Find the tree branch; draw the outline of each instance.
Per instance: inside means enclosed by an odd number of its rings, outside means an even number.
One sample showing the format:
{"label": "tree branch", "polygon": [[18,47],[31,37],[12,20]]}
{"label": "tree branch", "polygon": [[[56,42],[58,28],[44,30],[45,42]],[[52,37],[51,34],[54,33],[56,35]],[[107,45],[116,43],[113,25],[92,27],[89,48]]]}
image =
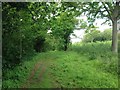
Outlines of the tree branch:
{"label": "tree branch", "polygon": [[110,2],[106,2],[106,3],[110,9],[110,10],[112,13],[114,9],[113,6],[112,7]]}
{"label": "tree branch", "polygon": [[116,5],[118,12],[117,19],[119,19],[120,17],[120,5],[119,7],[120,1],[116,3]]}
{"label": "tree branch", "polygon": [[108,13],[110,19],[113,21],[113,19],[111,15],[110,11],[106,6],[104,2],[102,2],[102,3],[104,7]]}
{"label": "tree branch", "polygon": [[32,15],[32,19],[35,23],[36,21],[37,20],[33,18],[34,15],[33,14],[29,9],[29,13]]}

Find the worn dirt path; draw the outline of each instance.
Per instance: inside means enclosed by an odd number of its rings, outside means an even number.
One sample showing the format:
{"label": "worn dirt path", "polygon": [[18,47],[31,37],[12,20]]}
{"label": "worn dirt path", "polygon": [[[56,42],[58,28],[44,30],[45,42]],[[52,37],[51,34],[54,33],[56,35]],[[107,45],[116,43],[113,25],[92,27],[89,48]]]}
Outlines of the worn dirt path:
{"label": "worn dirt path", "polygon": [[[46,69],[48,65],[47,65],[46,61],[42,62],[44,61],[40,61],[36,63],[30,73],[27,80],[26,81],[21,87],[22,88],[30,88],[30,85],[40,83],[43,78],[44,73],[46,72]],[[38,77],[36,80],[33,80],[35,75],[37,74],[37,71],[40,71]],[[41,69],[42,70],[40,70],[40,69]]]}

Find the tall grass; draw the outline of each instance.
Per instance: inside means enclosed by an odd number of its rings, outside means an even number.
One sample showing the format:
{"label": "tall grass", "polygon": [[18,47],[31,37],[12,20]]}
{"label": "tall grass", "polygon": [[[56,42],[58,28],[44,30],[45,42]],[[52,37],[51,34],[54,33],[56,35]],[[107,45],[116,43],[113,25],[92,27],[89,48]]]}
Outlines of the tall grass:
{"label": "tall grass", "polygon": [[108,71],[113,73],[113,72],[117,74],[118,73],[117,68],[118,70],[118,58],[117,54],[114,54],[111,50],[111,41],[107,41],[105,42],[98,42],[86,43],[88,44],[84,43],[77,43],[72,46],[71,47],[69,50],[77,52],[79,54],[81,54],[88,58],[88,60],[97,60],[101,61],[98,63],[102,62],[101,66],[99,67],[103,67],[102,68],[107,70]]}

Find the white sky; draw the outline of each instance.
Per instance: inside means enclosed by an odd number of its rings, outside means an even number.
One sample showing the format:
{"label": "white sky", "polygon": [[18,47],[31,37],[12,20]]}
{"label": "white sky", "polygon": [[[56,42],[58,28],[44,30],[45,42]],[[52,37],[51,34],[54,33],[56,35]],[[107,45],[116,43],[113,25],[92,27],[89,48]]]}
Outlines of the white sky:
{"label": "white sky", "polygon": [[[73,43],[80,42],[83,37],[85,30],[74,30],[74,33],[77,37],[71,35],[70,38],[71,36],[71,42]],[[106,29],[110,28],[112,27],[107,24],[100,25],[106,20],[102,19],[97,19],[94,23],[96,27],[97,25],[98,29],[98,30],[103,31]],[[86,21],[87,21],[87,17],[85,16],[81,16],[83,17],[79,17],[85,20]]]}

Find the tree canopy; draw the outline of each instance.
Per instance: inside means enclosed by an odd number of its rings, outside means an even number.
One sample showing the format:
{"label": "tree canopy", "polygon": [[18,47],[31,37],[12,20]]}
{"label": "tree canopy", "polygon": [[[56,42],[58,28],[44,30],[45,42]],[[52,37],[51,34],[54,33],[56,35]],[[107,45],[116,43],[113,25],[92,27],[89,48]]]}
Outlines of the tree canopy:
{"label": "tree canopy", "polygon": [[[77,20],[74,18],[78,15],[78,11],[75,8],[76,3],[57,3],[53,2],[49,3],[43,2],[38,2],[22,3],[18,2],[14,3],[10,2],[4,2],[2,12],[4,17],[3,18],[3,36],[2,34],[3,40],[3,62],[5,66],[5,67],[9,67],[11,63],[15,62],[17,63],[21,62],[21,59],[25,56],[36,51],[37,52],[41,52],[49,50],[49,49],[54,50],[58,49],[59,50],[67,50],[67,48],[70,42],[69,39],[70,34],[73,32],[75,25],[76,23],[77,25]],[[51,37],[51,41],[56,41],[53,43],[49,42]],[[48,33],[49,30],[53,31],[50,33]]]}

